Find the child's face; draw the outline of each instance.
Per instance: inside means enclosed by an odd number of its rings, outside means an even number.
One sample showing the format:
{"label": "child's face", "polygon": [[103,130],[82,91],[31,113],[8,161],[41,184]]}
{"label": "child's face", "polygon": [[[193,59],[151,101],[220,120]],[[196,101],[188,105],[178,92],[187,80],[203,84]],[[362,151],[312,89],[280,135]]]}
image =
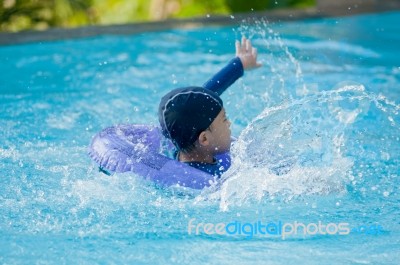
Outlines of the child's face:
{"label": "child's face", "polygon": [[211,151],[215,153],[216,154],[225,153],[223,152],[229,151],[231,143],[231,135],[230,126],[231,124],[226,115],[224,107],[219,113],[212,123],[210,127],[211,131],[209,131],[210,139],[209,137]]}

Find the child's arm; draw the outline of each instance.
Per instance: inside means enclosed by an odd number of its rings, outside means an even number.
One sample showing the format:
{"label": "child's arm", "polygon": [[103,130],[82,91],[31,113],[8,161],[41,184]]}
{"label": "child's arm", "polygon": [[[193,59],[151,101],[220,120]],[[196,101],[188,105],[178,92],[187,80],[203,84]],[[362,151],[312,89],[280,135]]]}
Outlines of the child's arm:
{"label": "child's arm", "polygon": [[239,78],[243,76],[244,70],[256,68],[261,66],[261,64],[257,62],[257,49],[252,47],[250,40],[243,37],[242,42],[236,41],[235,45],[236,47],[236,57],[229,62],[228,65],[223,68],[215,75],[202,86],[215,92],[220,95],[231,85]]}
{"label": "child's arm", "polygon": [[230,86],[238,79],[242,76],[244,72],[244,68],[242,63],[239,57],[235,57],[235,58],[231,60],[228,64],[228,65],[223,68],[203,85],[204,88],[211,90],[215,92],[219,95],[220,95]]}

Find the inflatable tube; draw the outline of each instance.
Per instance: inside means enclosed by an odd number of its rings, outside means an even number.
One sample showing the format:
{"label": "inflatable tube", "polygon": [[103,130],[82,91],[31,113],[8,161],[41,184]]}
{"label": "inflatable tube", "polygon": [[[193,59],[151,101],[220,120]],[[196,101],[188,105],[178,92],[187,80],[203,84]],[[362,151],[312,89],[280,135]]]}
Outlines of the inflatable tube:
{"label": "inflatable tube", "polygon": [[[156,183],[163,186],[168,186],[177,185],[196,189],[200,189],[209,186],[215,182],[217,177],[209,174],[166,156],[161,153],[173,150],[173,144],[165,138],[158,127],[146,125],[119,125],[107,128],[95,135],[89,148],[89,156],[99,165],[100,169],[113,173],[132,172]],[[221,162],[220,164],[227,170],[230,166],[231,160],[228,152],[215,157]]]}

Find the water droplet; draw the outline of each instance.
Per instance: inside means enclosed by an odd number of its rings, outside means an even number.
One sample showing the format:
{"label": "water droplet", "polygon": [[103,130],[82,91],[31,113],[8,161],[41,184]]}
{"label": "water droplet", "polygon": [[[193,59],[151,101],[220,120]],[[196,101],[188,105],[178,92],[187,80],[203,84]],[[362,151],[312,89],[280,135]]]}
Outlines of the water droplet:
{"label": "water droplet", "polygon": [[390,154],[386,152],[381,151],[381,158],[386,161],[389,161],[390,159]]}
{"label": "water droplet", "polygon": [[236,18],[232,15],[230,15],[231,20],[232,19],[234,19]]}
{"label": "water droplet", "polygon": [[396,125],[393,118],[390,116],[389,115],[388,119],[391,123],[391,126],[395,127],[394,126]]}
{"label": "water droplet", "polygon": [[171,76],[173,80],[172,81],[173,84],[177,84],[178,82],[176,78],[175,74],[172,74]]}

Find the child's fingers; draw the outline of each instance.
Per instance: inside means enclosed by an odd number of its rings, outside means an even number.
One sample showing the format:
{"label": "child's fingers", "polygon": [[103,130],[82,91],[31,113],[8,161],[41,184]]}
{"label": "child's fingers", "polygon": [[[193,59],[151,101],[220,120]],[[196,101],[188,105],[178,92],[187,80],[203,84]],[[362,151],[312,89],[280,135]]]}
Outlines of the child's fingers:
{"label": "child's fingers", "polygon": [[252,54],[254,58],[257,58],[257,54],[258,54],[257,48],[252,48]]}
{"label": "child's fingers", "polygon": [[244,53],[246,52],[246,44],[247,40],[245,36],[243,36],[242,39],[241,47],[241,51]]}
{"label": "child's fingers", "polygon": [[252,52],[252,46],[250,40],[247,39],[246,41],[246,45],[245,48],[246,46],[246,51],[251,52]]}
{"label": "child's fingers", "polygon": [[241,50],[241,46],[239,41],[237,40],[235,41],[236,55],[238,55],[239,54]]}
{"label": "child's fingers", "polygon": [[258,68],[256,67],[261,67],[262,65],[261,63],[257,62],[257,58],[258,52],[257,48],[254,48],[253,46],[252,51],[252,57],[254,58],[255,62],[255,67]]}

